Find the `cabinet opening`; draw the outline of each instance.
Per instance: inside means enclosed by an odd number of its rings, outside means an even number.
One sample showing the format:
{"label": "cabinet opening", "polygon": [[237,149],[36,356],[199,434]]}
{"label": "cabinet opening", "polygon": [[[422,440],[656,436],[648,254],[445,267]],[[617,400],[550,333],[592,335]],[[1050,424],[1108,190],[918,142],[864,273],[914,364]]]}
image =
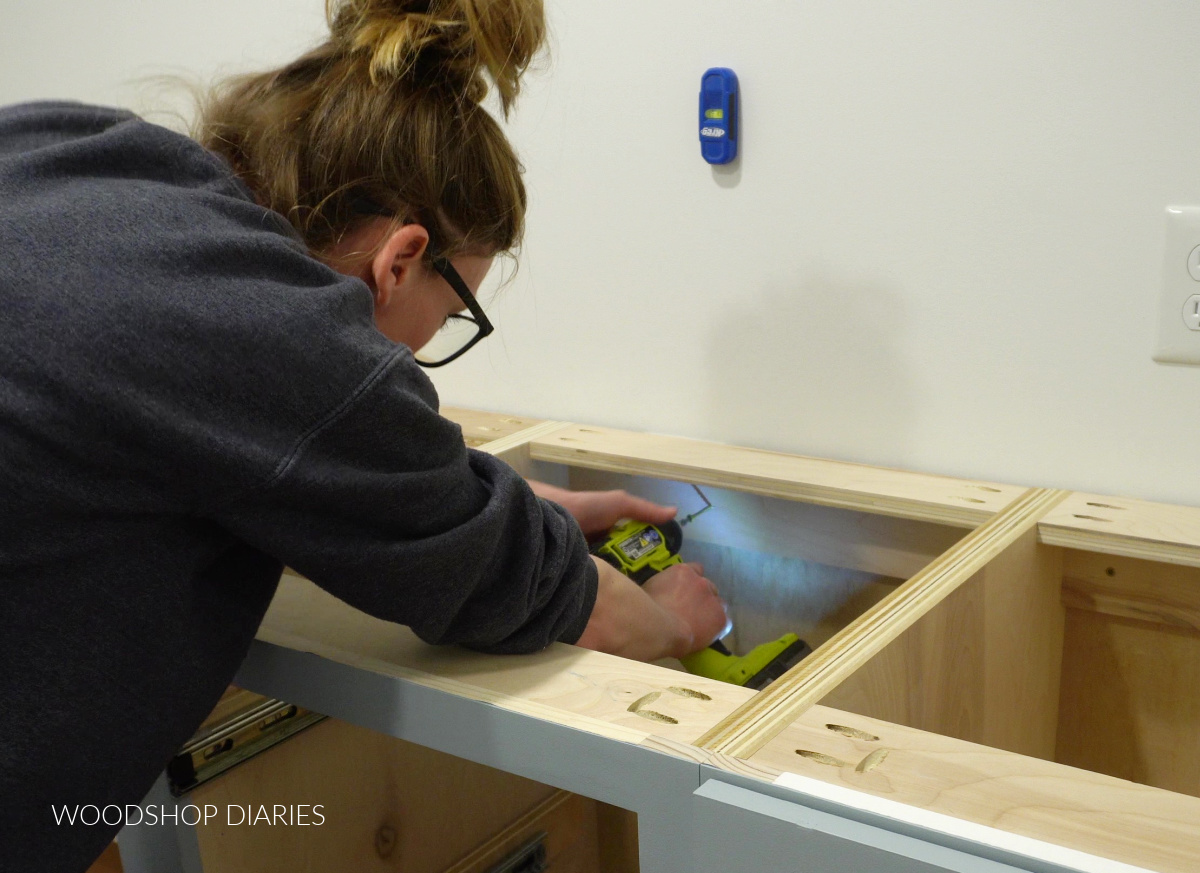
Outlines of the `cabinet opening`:
{"label": "cabinet opening", "polygon": [[929,610],[825,698],[821,704],[902,725],[1180,793],[1200,796],[1200,627],[1200,569],[1040,545],[1033,530]]}
{"label": "cabinet opening", "polygon": [[[756,647],[793,632],[815,650],[965,536],[966,529],[712,487],[701,486],[713,508],[683,528],[682,558],[701,563],[728,605],[733,628],[723,642],[736,655],[744,655]],[[679,507],[681,518],[703,504],[689,483],[571,467],[565,480],[576,490],[622,489],[657,502]],[[682,669],[678,662],[668,661],[662,665]]]}
{"label": "cabinet opening", "polygon": [[1055,761],[1151,786],[1200,797],[1200,569],[1067,549],[1064,554],[1063,601],[1066,608]]}

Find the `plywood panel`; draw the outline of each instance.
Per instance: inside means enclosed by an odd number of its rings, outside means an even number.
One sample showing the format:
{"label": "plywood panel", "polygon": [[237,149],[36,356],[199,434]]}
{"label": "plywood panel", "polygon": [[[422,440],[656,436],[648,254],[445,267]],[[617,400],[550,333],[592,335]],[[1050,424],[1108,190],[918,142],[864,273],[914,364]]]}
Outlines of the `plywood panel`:
{"label": "plywood panel", "polygon": [[1200,632],[1200,568],[1121,557],[1085,551],[1067,550],[1065,554],[1063,590],[1063,602],[1070,607],[1161,624],[1178,629]]}
{"label": "plywood panel", "polygon": [[1021,496],[1025,488],[927,475],[671,437],[594,427],[573,426],[563,431],[536,439],[530,444],[533,459],[696,483],[850,509],[974,528]]}
{"label": "plywood panel", "polygon": [[1194,873],[1200,869],[1200,800],[1031,757],[1019,755],[816,705],[745,762],[714,756],[713,763],[732,771],[769,780],[781,772],[795,773],[955,817],[1163,873]]}
{"label": "plywood panel", "polygon": [[1039,524],[1042,537],[1046,543],[1084,550],[1191,566],[1200,568],[1200,508],[1153,503],[1145,501],[1090,494],[1075,493]]}
{"label": "plywood panel", "polygon": [[1070,608],[1066,626],[1057,759],[1063,763],[1154,786],[1200,796],[1200,634],[1167,626]]}
{"label": "plywood panel", "polygon": [[[258,639],[301,651],[311,651],[335,661],[407,679],[574,727],[637,743],[653,733],[680,742],[690,742],[753,695],[752,690],[695,676],[682,677],[659,667],[558,643],[537,654],[514,656],[489,656],[455,647],[437,647],[424,644],[406,627],[375,619],[348,606],[306,580],[285,574],[258,633]],[[633,703],[654,692],[659,695],[653,707],[630,708]],[[699,695],[678,693],[672,689],[683,686]]]}
{"label": "plywood panel", "polygon": [[[317,873],[328,870],[385,871],[403,870],[407,873],[439,873],[556,791],[551,787],[335,720],[327,720],[194,791],[188,798],[192,804],[213,804],[219,814],[196,832],[206,873],[253,870],[257,873]],[[320,805],[323,824],[305,826],[232,825],[228,807],[290,805]]]}
{"label": "plywood panel", "polygon": [[1061,604],[1062,550],[1039,544],[1035,530],[1031,531],[994,559],[983,572],[984,696],[983,728],[977,740],[1000,749],[1051,759],[1056,741],[1065,612]]}
{"label": "plywood panel", "polygon": [[820,701],[823,705],[954,737],[975,739],[982,729],[984,704],[984,651],[982,646],[983,576],[981,572],[947,595],[937,607],[904,632]]}
{"label": "plywood panel", "polygon": [[[1032,489],[834,636],[826,644],[697,740],[701,748],[746,758],[811,705],[817,703],[855,675],[974,576],[1011,548],[1021,555],[1036,548],[1036,521],[1066,496],[1066,492]],[[982,614],[983,605],[962,607],[955,601],[945,614],[946,627],[939,631],[952,641],[971,631],[960,627],[962,621]],[[993,716],[951,693],[941,711],[956,722],[966,717],[975,723]],[[1053,609],[1060,609],[1058,595],[1060,577],[1052,574],[1036,586],[1054,593],[1037,601],[1049,601]],[[900,672],[887,680],[918,681],[907,660],[884,657],[892,664],[898,664]],[[980,658],[979,674],[992,675],[985,648]],[[983,598],[987,586],[975,586],[960,596]],[[949,672],[942,672],[952,688],[972,689],[974,683],[951,681]]]}
{"label": "plywood panel", "polygon": [[952,593],[823,700],[823,704],[931,732],[1048,759],[1054,756],[1062,643],[1063,609],[1059,600],[1061,551],[1038,544],[1036,530],[1030,530],[978,573]]}

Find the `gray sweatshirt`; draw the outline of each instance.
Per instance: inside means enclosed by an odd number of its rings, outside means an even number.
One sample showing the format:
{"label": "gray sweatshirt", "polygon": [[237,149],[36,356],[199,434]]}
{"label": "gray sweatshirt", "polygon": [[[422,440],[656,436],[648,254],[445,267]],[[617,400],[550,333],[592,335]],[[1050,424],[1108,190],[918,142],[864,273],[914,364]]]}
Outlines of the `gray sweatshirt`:
{"label": "gray sweatshirt", "polygon": [[528,652],[581,635],[595,599],[596,575],[583,536],[565,510],[535,497],[521,478],[502,462],[464,447],[459,427],[437,415],[437,395],[407,347],[390,342],[374,328],[369,288],[315,261],[283,217],[259,207],[229,166],[191,140],[118,110],[47,102],[0,109],[0,845],[0,869],[84,870],[116,828],[55,825],[51,807],[136,803],[235,675],[287,563],[342,600],[375,616],[411,626],[422,639],[498,652]]}

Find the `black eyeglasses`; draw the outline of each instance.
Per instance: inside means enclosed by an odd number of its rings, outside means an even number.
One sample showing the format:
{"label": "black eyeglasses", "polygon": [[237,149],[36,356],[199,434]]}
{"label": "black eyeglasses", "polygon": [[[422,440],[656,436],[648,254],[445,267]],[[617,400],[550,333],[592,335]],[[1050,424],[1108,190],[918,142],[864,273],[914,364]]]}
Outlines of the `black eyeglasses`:
{"label": "black eyeglasses", "polygon": [[[460,357],[478,342],[492,333],[494,329],[474,295],[447,258],[433,257],[432,266],[453,289],[465,305],[469,314],[459,313],[449,315],[442,327],[426,345],[414,352],[414,358],[420,366],[428,368],[440,367]],[[350,206],[353,211],[362,214],[394,218],[394,214],[366,196],[358,195],[350,198]]]}
{"label": "black eyeglasses", "polygon": [[449,363],[467,352],[470,348],[493,332],[494,328],[469,288],[447,258],[435,257],[432,261],[433,269],[443,277],[467,307],[467,312],[449,315],[442,327],[429,342],[414,354],[417,364],[427,368],[439,367]]}

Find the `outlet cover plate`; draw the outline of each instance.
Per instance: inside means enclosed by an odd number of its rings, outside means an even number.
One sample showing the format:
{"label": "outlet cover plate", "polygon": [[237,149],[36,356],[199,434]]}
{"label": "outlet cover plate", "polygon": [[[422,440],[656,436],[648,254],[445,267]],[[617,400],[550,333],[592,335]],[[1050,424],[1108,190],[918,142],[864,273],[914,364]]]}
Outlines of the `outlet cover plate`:
{"label": "outlet cover plate", "polygon": [[1191,329],[1185,308],[1200,293],[1200,207],[1184,206],[1168,206],[1166,210],[1166,237],[1162,281],[1159,298],[1158,337],[1153,359],[1161,363],[1193,364],[1200,365],[1200,330]]}

